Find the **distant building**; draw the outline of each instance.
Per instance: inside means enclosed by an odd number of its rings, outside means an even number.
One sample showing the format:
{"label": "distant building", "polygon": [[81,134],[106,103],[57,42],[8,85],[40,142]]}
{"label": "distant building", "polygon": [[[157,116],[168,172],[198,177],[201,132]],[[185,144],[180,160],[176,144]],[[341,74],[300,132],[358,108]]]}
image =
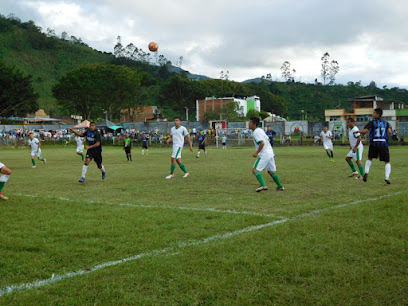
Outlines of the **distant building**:
{"label": "distant building", "polygon": [[246,116],[247,112],[252,109],[257,111],[261,111],[261,104],[259,96],[241,97],[235,97],[231,96],[231,97],[216,98],[214,97],[207,97],[201,100],[196,100],[196,115],[197,121],[204,121],[204,114],[208,111],[216,111],[226,106],[229,102],[234,102],[238,103],[239,108],[242,115]]}
{"label": "distant building", "polygon": [[122,109],[121,112],[121,122],[136,122],[157,121],[167,121],[167,119],[163,118],[162,111],[156,106],[139,106],[135,108],[130,108]]}
{"label": "distant building", "polygon": [[[334,121],[345,120],[350,117],[354,118],[357,121],[370,121],[372,118],[372,114],[374,109],[380,107],[383,111],[383,116],[384,120],[399,120],[408,121],[408,110],[405,109],[404,102],[398,101],[388,101],[378,96],[365,96],[361,97],[353,98],[347,100],[351,103],[351,108],[347,110],[343,108],[333,109],[325,109],[325,115],[326,121]],[[405,116],[406,120],[403,120]]]}

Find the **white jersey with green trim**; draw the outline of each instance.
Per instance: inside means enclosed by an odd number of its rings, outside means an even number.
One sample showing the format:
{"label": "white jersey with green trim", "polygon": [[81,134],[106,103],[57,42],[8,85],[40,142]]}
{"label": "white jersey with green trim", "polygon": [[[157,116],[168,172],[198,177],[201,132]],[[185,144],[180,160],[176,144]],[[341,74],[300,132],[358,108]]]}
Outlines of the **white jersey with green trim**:
{"label": "white jersey with green trim", "polygon": [[33,152],[42,151],[37,149],[39,149],[39,140],[36,138],[31,139],[33,140],[29,139],[28,142],[29,146],[31,146],[32,152]]}
{"label": "white jersey with green trim", "polygon": [[264,146],[262,150],[259,152],[258,156],[261,158],[270,157],[274,157],[274,153],[271,144],[270,146],[269,138],[266,134],[264,130],[260,128],[256,128],[253,132],[253,139],[255,146],[256,150],[258,150],[260,142],[264,142]]}
{"label": "white jersey with green trim", "polygon": [[[353,148],[356,146],[358,139],[359,135],[360,136],[362,135],[359,133],[355,133],[354,135],[354,132],[359,131],[359,128],[356,126],[355,126],[351,129],[349,129],[349,137],[350,147]],[[363,147],[363,143],[361,141],[358,147],[358,148],[362,148]]]}
{"label": "white jersey with green trim", "polygon": [[332,132],[329,130],[325,133],[323,130],[320,135],[323,139],[323,145],[327,145],[329,146],[333,144],[331,139],[326,137],[332,137]]}
{"label": "white jersey with green trim", "polygon": [[178,128],[177,129],[174,125],[171,129],[171,133],[173,143],[173,147],[183,147],[185,138],[189,133],[187,129],[183,126],[181,126]]}

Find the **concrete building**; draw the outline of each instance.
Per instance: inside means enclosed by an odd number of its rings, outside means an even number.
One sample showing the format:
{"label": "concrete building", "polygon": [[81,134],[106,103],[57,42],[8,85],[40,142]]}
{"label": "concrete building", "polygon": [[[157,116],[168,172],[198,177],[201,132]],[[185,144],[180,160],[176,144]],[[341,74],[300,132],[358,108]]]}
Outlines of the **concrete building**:
{"label": "concrete building", "polygon": [[122,109],[121,112],[121,122],[137,122],[158,121],[168,121],[162,117],[162,111],[156,106],[139,106],[135,108],[130,108]]}
{"label": "concrete building", "polygon": [[239,108],[239,112],[244,116],[246,116],[247,112],[252,109],[257,111],[261,111],[261,104],[259,96],[241,97],[234,97],[232,96],[230,97],[217,98],[213,97],[207,97],[201,100],[196,100],[196,117],[197,121],[204,121],[204,113],[208,111],[213,111],[215,112],[224,107],[230,102],[234,102],[238,103]]}
{"label": "concrete building", "polygon": [[404,106],[404,102],[398,101],[388,101],[378,96],[362,96],[364,97],[351,98],[349,100],[351,108],[347,109],[342,108],[340,109],[325,109],[325,117],[326,121],[336,121],[345,120],[350,117],[354,118],[357,122],[358,121],[366,122],[372,120],[372,114],[374,109],[380,107],[383,111],[383,116],[384,120],[390,120],[395,121],[400,119],[400,117],[406,116],[408,121],[408,113]]}

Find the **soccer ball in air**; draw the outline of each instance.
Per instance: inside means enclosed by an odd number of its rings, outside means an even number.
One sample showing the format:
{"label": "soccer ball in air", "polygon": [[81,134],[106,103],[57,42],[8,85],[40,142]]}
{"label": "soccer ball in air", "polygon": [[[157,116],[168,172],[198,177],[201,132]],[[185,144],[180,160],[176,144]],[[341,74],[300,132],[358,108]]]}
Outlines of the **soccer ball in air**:
{"label": "soccer ball in air", "polygon": [[150,42],[148,46],[149,50],[152,52],[156,52],[158,49],[158,44],[155,42]]}

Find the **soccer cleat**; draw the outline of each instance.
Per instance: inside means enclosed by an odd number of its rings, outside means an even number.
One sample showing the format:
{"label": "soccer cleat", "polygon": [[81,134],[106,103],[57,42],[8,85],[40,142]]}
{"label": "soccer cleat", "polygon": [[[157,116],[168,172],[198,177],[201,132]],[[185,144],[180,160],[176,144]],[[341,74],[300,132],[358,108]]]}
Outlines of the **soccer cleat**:
{"label": "soccer cleat", "polygon": [[391,183],[390,179],[385,179],[385,181],[387,184],[391,184]]}
{"label": "soccer cleat", "polygon": [[183,178],[185,178],[189,176],[189,172],[188,172],[184,174]]}
{"label": "soccer cleat", "polygon": [[43,162],[44,162],[44,165],[46,165],[47,161],[45,158]]}
{"label": "soccer cleat", "polygon": [[264,190],[266,190],[264,191],[268,190],[268,187],[266,186],[261,186],[257,188],[256,191],[256,192],[260,192]]}
{"label": "soccer cleat", "polygon": [[353,176],[358,175],[358,172],[357,171],[353,172],[348,176],[351,177],[355,177]]}
{"label": "soccer cleat", "polygon": [[83,177],[78,181],[81,183],[83,183],[85,181],[85,177]]}
{"label": "soccer cleat", "polygon": [[32,166],[32,168],[36,168],[36,166]]}
{"label": "soccer cleat", "polygon": [[279,187],[281,188],[277,187],[276,190],[277,191],[283,191],[286,189],[283,187]]}
{"label": "soccer cleat", "polygon": [[363,176],[359,175],[361,176],[356,177],[357,180],[363,180]]}
{"label": "soccer cleat", "polygon": [[102,179],[105,179],[106,177],[106,171],[103,171],[102,174]]}
{"label": "soccer cleat", "polygon": [[164,178],[169,179],[174,178],[176,176],[173,174],[171,174],[167,176]]}
{"label": "soccer cleat", "polygon": [[368,174],[369,173],[365,173],[363,177],[363,181],[366,182],[367,182]]}
{"label": "soccer cleat", "polygon": [[199,158],[198,154],[196,157],[197,158]]}
{"label": "soccer cleat", "polygon": [[334,159],[332,158],[331,157],[330,162],[334,162]]}
{"label": "soccer cleat", "polygon": [[9,199],[5,196],[4,195],[1,191],[0,193],[0,199],[6,201]]}

